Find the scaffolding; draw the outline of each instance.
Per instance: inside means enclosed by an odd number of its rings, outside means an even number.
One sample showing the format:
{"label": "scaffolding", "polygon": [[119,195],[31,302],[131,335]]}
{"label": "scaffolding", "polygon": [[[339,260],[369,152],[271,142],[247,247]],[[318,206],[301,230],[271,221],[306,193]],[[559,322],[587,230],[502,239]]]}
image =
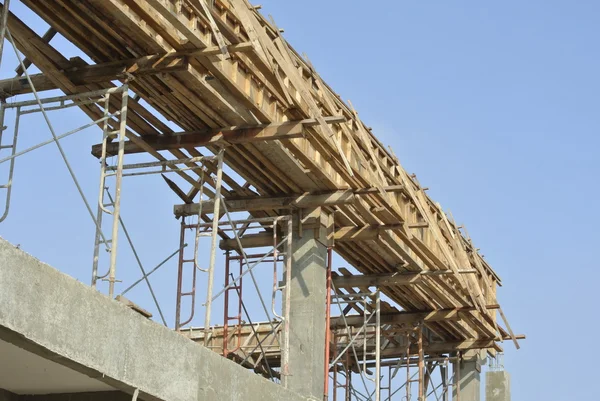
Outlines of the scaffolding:
{"label": "scaffolding", "polygon": [[[327,368],[325,379],[325,397],[334,400],[353,400],[390,401],[395,399],[424,401],[430,399],[438,401],[449,401],[452,393],[453,401],[460,400],[460,355],[426,354],[425,345],[431,335],[421,319],[409,323],[393,324],[382,322],[382,307],[388,314],[391,308],[386,302],[382,302],[380,291],[377,287],[373,292],[360,292],[362,289],[342,291],[334,286],[329,270],[328,291],[331,298],[332,311],[336,308],[341,315],[333,322],[328,314],[329,331],[327,337],[332,349],[326,354]],[[391,347],[401,350],[391,359],[385,351]],[[434,371],[439,371],[440,376],[439,381],[434,378]],[[347,275],[347,269],[340,270]]]}
{"label": "scaffolding", "polygon": [[[346,109],[313,72],[294,56],[278,35],[276,49],[255,15],[234,1],[231,9],[244,15],[239,21],[254,21],[255,27],[237,26],[236,31],[245,30],[253,43],[226,44],[210,11],[204,8],[219,49],[190,49],[146,58],[180,57],[180,64],[191,70],[190,60],[217,56],[223,65],[231,59],[229,51],[257,51],[257,42],[273,64],[275,81],[262,84],[248,96],[245,89],[224,96],[215,89],[215,102],[244,93],[242,110],[225,102],[212,108],[201,105],[189,113],[185,105],[160,104],[163,113],[179,106],[188,120],[210,128],[199,132],[190,123],[183,134],[147,136],[129,131],[139,115],[129,110],[151,85],[135,87],[139,77],[119,70],[120,86],[41,99],[27,70],[30,63],[20,55],[7,25],[9,1],[4,0],[0,31],[0,63],[5,35],[13,47],[34,99],[20,102],[0,101],[0,150],[10,153],[0,159],[8,170],[0,185],[4,201],[0,222],[9,214],[16,158],[55,142],[95,227],[91,285],[99,291],[102,281],[108,284],[107,295],[114,299],[119,278],[118,253],[122,232],[143,275],[119,294],[123,296],[145,281],[164,325],[169,327],[148,277],[177,256],[177,279],[174,330],[285,387],[290,377],[290,319],[293,240],[302,234],[302,223],[294,223],[300,210],[322,208],[331,214],[331,236],[323,240],[328,244],[325,331],[323,385],[325,399],[389,401],[459,400],[461,351],[430,352],[429,345],[446,342],[422,316],[404,322],[386,321],[385,316],[413,313],[481,313],[477,331],[467,324],[443,323],[449,339],[462,338],[471,332],[480,349],[494,348],[497,337],[506,337],[487,310],[494,310],[496,277],[471,243],[429,199],[414,177],[409,177],[394,156],[382,150],[352,109]],[[193,212],[179,214],[178,247],[150,271],[143,266],[120,213],[125,178],[160,174],[187,206],[198,206]],[[98,156],[100,165],[97,204],[88,201],[59,141],[96,125],[102,130]],[[47,113],[74,107],[91,108],[100,116],[88,124],[57,136]],[[348,270],[331,271],[334,249],[367,277],[383,274],[396,282],[336,288],[334,276],[352,276]],[[17,150],[21,117],[41,112],[53,137],[22,151]],[[257,52],[244,67],[218,71],[230,90],[245,78],[250,89],[255,58],[264,63],[263,56]],[[242,176],[255,167],[267,178],[239,184],[224,173],[226,164]],[[255,201],[270,201],[268,207],[230,211],[230,202],[248,197]],[[188,171],[196,175],[187,177],[193,188],[187,194],[165,176]],[[270,152],[281,159],[277,165],[252,145],[260,140],[282,145]],[[151,162],[126,163],[127,146],[159,159]],[[15,110],[14,132],[7,143],[4,124],[7,110]],[[418,281],[427,283],[406,297],[389,288],[413,285]],[[270,266],[267,292],[259,286],[258,266]],[[267,238],[258,251],[245,250],[245,239]],[[250,296],[260,304],[261,320],[250,314],[247,307]],[[213,79],[218,64],[210,64],[199,85]],[[184,156],[166,160],[158,150],[175,150]],[[421,308],[401,309],[401,301],[423,303]],[[212,310],[222,300],[222,324],[214,324],[221,317]],[[363,259],[377,259],[379,250],[386,255],[365,268]],[[195,148],[206,146],[214,156],[202,156]],[[228,126],[243,120],[256,123],[248,127]],[[232,122],[218,113],[227,110],[236,115]],[[269,170],[283,166],[295,168],[293,173]],[[321,95],[318,106],[312,96],[316,85]],[[218,250],[224,251],[224,266],[217,263]],[[275,120],[263,107],[269,106],[281,120]],[[428,295],[448,292],[430,303]],[[241,210],[250,214],[241,220],[234,214]],[[180,83],[174,92],[191,93]],[[373,187],[359,188],[376,177]],[[193,326],[198,316],[205,323],[199,327]],[[307,207],[306,199],[322,200]],[[199,278],[206,282],[206,289],[200,289]],[[515,345],[517,339],[505,322]],[[280,99],[268,106],[265,99]],[[180,114],[174,113],[167,117],[174,121]],[[332,174],[316,176],[322,169]],[[269,69],[257,68],[260,76]],[[223,288],[215,285],[222,276]],[[171,144],[160,148],[160,140]],[[385,298],[395,297],[391,306]],[[302,192],[307,186],[315,192]],[[279,185],[269,186],[272,178]]]}

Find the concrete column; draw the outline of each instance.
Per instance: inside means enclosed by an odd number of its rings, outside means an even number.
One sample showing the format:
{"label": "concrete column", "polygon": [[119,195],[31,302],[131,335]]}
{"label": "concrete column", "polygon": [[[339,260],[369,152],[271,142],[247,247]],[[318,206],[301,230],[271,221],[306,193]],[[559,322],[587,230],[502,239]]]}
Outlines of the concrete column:
{"label": "concrete column", "polygon": [[310,211],[301,211],[300,215],[295,217],[292,250],[292,277],[290,285],[290,296],[291,300],[290,319],[289,376],[286,381],[289,389],[301,395],[319,399],[323,399],[324,385],[325,321],[326,305],[326,265],[327,261],[326,230],[322,220],[321,210],[317,209]]}
{"label": "concrete column", "polygon": [[454,373],[454,380],[458,379],[460,391],[457,399],[457,390],[454,386],[453,395],[453,400],[468,401],[480,401],[481,397],[481,388],[480,381],[481,367],[483,360],[479,351],[468,351],[463,355],[458,372],[458,376],[456,375],[457,363],[453,363]]}
{"label": "concrete column", "polygon": [[490,371],[486,372],[486,401],[511,401],[510,384],[510,377],[509,373],[503,370],[496,371]]}

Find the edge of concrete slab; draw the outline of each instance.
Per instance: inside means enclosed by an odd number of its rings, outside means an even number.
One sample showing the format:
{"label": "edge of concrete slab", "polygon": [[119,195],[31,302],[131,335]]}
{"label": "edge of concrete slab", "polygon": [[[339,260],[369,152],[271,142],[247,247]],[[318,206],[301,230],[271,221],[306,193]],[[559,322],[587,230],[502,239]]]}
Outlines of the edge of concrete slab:
{"label": "edge of concrete slab", "polygon": [[31,256],[0,238],[0,332],[0,338],[63,365],[106,383],[131,395],[136,388],[140,390],[140,398],[147,400],[187,401],[208,399],[273,401],[280,400],[303,401],[307,399],[253,373],[176,333],[167,328],[145,318],[126,307]]}

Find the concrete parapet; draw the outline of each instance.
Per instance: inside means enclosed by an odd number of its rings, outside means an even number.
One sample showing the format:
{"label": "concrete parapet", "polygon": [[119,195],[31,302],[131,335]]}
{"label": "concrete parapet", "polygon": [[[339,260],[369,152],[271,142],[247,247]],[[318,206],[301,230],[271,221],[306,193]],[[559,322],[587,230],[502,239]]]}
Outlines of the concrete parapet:
{"label": "concrete parapet", "polygon": [[140,399],[178,401],[204,400],[261,401],[306,401],[306,398],[294,393],[251,372],[159,324],[149,320],[119,303],[34,258],[0,238],[0,338],[36,354],[106,383],[131,395],[137,387],[140,391]]}

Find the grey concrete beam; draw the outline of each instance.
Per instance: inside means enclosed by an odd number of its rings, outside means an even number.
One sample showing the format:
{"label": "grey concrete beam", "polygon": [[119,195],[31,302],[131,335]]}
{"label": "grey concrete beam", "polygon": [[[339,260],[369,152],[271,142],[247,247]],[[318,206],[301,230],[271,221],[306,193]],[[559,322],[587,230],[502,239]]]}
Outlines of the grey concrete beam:
{"label": "grey concrete beam", "polygon": [[130,309],[47,265],[0,239],[0,338],[67,367],[106,383],[131,395],[136,388],[140,389],[140,398],[146,400],[186,401],[219,399],[237,401],[277,401],[281,400],[304,401],[303,397],[263,378],[174,332],[141,316]]}

